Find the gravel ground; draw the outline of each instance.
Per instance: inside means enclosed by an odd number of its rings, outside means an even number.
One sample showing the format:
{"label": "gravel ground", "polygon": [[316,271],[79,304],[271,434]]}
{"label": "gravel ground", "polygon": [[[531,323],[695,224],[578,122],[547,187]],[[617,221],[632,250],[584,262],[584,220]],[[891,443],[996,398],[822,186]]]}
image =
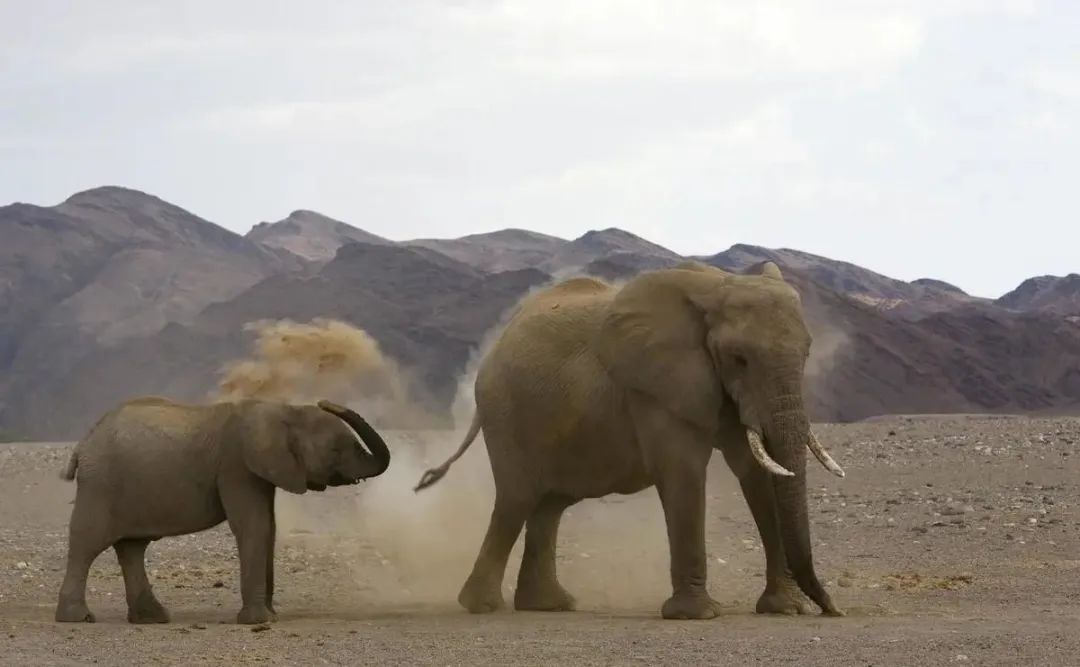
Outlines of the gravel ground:
{"label": "gravel ground", "polygon": [[[75,485],[58,479],[69,444],[0,444],[0,664],[372,664],[461,665],[566,664],[1035,665],[1080,665],[1080,419],[949,416],[881,419],[852,425],[821,425],[817,433],[849,474],[840,480],[815,467],[811,472],[811,510],[818,568],[847,618],[766,618],[751,613],[762,584],[763,556],[751,518],[720,456],[713,460],[707,525],[711,591],[728,612],[714,621],[663,622],[657,610],[668,593],[665,530],[654,491],[582,503],[569,511],[560,538],[559,568],[563,582],[579,599],[579,612],[557,614],[502,612],[485,616],[469,616],[453,602],[486,528],[491,488],[482,447],[474,447],[441,484],[418,496],[410,491],[425,457],[439,461],[455,447],[457,438],[415,433],[389,433],[396,460],[387,475],[364,486],[299,497],[279,494],[278,623],[255,629],[231,623],[240,604],[234,542],[224,527],[151,545],[148,565],[156,592],[173,614],[173,623],[156,626],[127,625],[119,569],[111,552],[101,555],[91,572],[88,599],[99,620],[95,625],[56,624],[51,620],[65,555],[66,527]],[[519,543],[506,578],[506,598],[511,600]]]}

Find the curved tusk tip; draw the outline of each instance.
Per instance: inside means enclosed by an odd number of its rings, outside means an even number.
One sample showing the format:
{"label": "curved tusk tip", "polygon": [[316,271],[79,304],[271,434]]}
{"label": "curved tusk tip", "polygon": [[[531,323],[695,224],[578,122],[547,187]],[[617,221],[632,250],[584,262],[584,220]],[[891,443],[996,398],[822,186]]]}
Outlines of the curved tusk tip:
{"label": "curved tusk tip", "polygon": [[841,478],[847,477],[846,476],[846,474],[844,470],[840,468],[836,468],[836,469],[832,471],[835,475]]}
{"label": "curved tusk tip", "polygon": [[781,466],[777,466],[776,468],[770,470],[775,474],[780,476],[791,477],[795,477],[794,473]]}

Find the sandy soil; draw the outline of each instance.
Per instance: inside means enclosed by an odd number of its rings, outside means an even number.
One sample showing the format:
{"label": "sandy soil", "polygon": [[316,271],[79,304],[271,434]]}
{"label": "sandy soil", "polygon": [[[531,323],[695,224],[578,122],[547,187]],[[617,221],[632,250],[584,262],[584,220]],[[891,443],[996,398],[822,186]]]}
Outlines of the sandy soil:
{"label": "sandy soil", "polygon": [[[763,556],[749,513],[719,455],[713,459],[707,524],[711,591],[729,610],[715,621],[661,621],[657,609],[668,593],[663,519],[654,492],[583,503],[569,510],[560,540],[560,578],[579,599],[579,612],[555,614],[505,612],[479,617],[465,613],[453,602],[486,526],[491,490],[482,447],[474,447],[442,483],[420,496],[410,490],[426,456],[437,461],[454,448],[456,438],[415,433],[388,433],[396,458],[387,476],[358,488],[279,498],[278,609],[282,620],[264,629],[232,624],[239,603],[237,562],[231,537],[223,526],[202,534],[159,541],[150,547],[149,565],[157,594],[174,615],[171,625],[131,626],[125,620],[122,583],[114,555],[106,551],[92,569],[88,599],[99,620],[93,625],[55,624],[51,617],[62,570],[73,485],[57,478],[69,448],[61,443],[0,445],[0,664],[414,664],[419,665],[600,664],[1003,665],[1080,665],[1080,420],[970,417],[901,418],[819,428],[820,436],[849,473],[843,481],[812,469],[812,515],[818,567],[848,617],[840,619],[759,617],[751,612],[762,584]],[[515,579],[518,544],[505,582],[508,601]]]}

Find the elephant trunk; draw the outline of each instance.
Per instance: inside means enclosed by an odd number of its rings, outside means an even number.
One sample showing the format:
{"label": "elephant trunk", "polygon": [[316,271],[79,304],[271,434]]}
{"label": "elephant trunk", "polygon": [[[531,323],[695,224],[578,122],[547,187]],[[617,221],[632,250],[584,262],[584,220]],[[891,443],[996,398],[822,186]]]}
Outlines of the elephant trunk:
{"label": "elephant trunk", "polygon": [[799,380],[792,379],[773,385],[790,389],[768,401],[764,430],[767,444],[777,462],[793,474],[789,476],[773,476],[772,481],[778,509],[783,547],[789,569],[800,589],[828,615],[843,615],[834,604],[815,573],[813,561],[807,502],[806,451],[812,435],[799,388]]}
{"label": "elephant trunk", "polygon": [[378,433],[368,422],[355,412],[347,408],[325,401],[320,401],[319,406],[342,420],[355,431],[370,453],[373,469],[370,473],[363,476],[365,479],[378,476],[387,470],[390,462],[390,452],[385,442]]}

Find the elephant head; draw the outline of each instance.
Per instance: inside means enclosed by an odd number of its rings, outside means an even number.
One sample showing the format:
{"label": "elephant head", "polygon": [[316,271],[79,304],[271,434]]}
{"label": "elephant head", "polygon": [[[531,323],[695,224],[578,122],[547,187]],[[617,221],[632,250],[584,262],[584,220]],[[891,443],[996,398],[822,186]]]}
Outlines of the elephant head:
{"label": "elephant head", "polygon": [[[364,419],[350,409],[325,401],[320,401],[317,406],[299,406],[258,401],[244,401],[235,405],[234,435],[241,444],[244,462],[253,473],[278,487],[300,495],[308,490],[321,491],[328,487],[351,484],[382,474],[390,463],[390,453],[383,439]],[[368,452],[361,445],[360,440],[368,447]]]}
{"label": "elephant head", "polygon": [[779,510],[783,544],[791,572],[801,589],[827,613],[836,610],[814,572],[807,507],[805,451],[810,448],[833,473],[844,475],[812,433],[803,402],[802,381],[811,343],[797,292],[785,282],[775,264],[765,263],[756,275],[733,274],[692,262],[669,270],[643,274],[627,283],[616,297],[602,327],[597,346],[612,378],[630,389],[649,396],[666,410],[714,437],[720,431],[721,407],[732,401],[749,436],[749,444],[756,459],[770,472]]}

